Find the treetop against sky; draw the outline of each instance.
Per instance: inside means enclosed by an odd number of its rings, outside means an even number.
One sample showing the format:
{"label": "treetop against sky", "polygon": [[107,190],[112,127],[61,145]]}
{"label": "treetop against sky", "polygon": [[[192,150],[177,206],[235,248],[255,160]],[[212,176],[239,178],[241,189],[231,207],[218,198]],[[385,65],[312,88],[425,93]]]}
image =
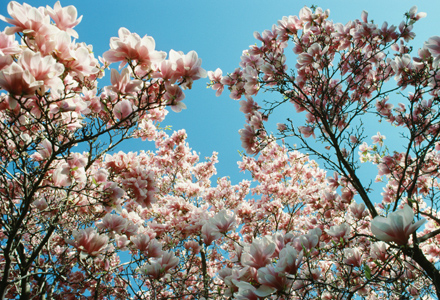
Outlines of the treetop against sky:
{"label": "treetop against sky", "polygon": [[181,3],[165,7],[161,3],[109,2],[42,3],[35,1],[25,4],[14,2],[0,9],[0,19],[7,25],[0,33],[0,212],[0,241],[0,299],[128,299],[400,299],[405,298],[438,299],[440,295],[440,219],[439,215],[440,113],[440,37],[429,33],[437,19],[428,24],[429,12],[439,4],[424,2],[423,7],[409,5],[399,14],[393,4],[368,2],[362,9],[356,4],[335,1],[330,9],[281,1],[270,9],[263,2]]}
{"label": "treetop against sky", "polygon": [[[118,35],[119,28],[123,27],[142,36],[146,35],[154,37],[157,49],[168,52],[172,49],[187,52],[195,50],[203,61],[202,66],[205,70],[213,70],[220,68],[225,72],[232,72],[238,65],[242,51],[257,42],[252,34],[256,31],[261,32],[269,28],[284,16],[296,15],[304,5],[315,5],[330,10],[330,19],[337,23],[344,23],[360,17],[362,10],[368,11],[370,17],[377,25],[386,21],[390,24],[398,25],[402,20],[404,15],[415,3],[411,1],[401,1],[397,4],[392,1],[382,1],[376,0],[364,2],[352,1],[314,1],[310,2],[294,1],[279,1],[268,9],[266,1],[254,1],[250,6],[248,1],[224,1],[213,3],[195,0],[190,3],[175,1],[170,5],[164,5],[160,2],[150,1],[146,4],[140,1],[106,1],[106,6],[98,1],[61,1],[62,6],[75,5],[79,16],[83,15],[83,19],[75,28],[80,37],[78,41],[92,45],[96,58],[109,49],[110,38]],[[186,104],[188,109],[176,115],[170,114],[163,125],[172,125],[175,130],[185,128],[188,133],[191,145],[202,157],[211,155],[212,151],[217,151],[222,164],[218,166],[219,175],[239,179],[243,178],[236,170],[236,162],[239,158],[237,151],[241,149],[241,142],[237,131],[244,126],[243,114],[239,110],[239,104],[231,101],[227,92],[218,98],[210,91],[203,88],[205,81],[198,81],[187,96]],[[411,43],[417,49],[431,36],[436,34],[435,29],[440,26],[439,21],[432,13],[440,9],[439,1],[424,1],[417,4],[420,11],[427,12],[428,16],[416,24],[416,39]],[[52,6],[55,2],[45,1],[26,1],[33,6]],[[144,149],[149,146],[144,143],[131,142],[128,148]],[[109,84],[109,72],[101,81],[102,86]],[[6,2],[0,8],[0,14],[7,16]],[[294,67],[295,60],[288,64]],[[277,129],[274,123],[272,130]],[[288,115],[290,109],[285,109]],[[288,117],[283,114],[280,118]]]}

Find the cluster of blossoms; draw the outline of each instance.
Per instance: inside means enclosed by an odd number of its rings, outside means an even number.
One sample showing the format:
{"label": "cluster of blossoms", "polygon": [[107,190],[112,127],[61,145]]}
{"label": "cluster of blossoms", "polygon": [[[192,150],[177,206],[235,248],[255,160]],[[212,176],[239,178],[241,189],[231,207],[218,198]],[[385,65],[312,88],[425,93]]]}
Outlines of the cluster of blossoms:
{"label": "cluster of blossoms", "polygon": [[[0,237],[0,295],[5,298],[124,299],[339,299],[358,297],[373,299],[398,299],[421,296],[427,299],[433,285],[439,294],[435,264],[440,254],[438,214],[426,199],[435,203],[438,189],[439,138],[436,106],[438,102],[437,78],[439,38],[431,38],[416,58],[408,59],[408,47],[402,42],[413,38],[412,24],[423,16],[413,8],[408,14],[408,20],[397,27],[384,25],[380,28],[367,20],[367,14],[345,26],[328,21],[329,10],[303,8],[298,17],[285,17],[269,31],[254,35],[263,43],[244,52],[239,69],[224,77],[219,69],[208,74],[218,95],[227,85],[233,99],[247,98],[239,103],[248,123],[240,132],[243,146],[252,157],[243,155],[238,168],[253,178],[233,185],[226,176],[211,183],[216,174],[217,152],[201,161],[199,155],[189,147],[185,130],[179,130],[169,135],[155,126],[166,118],[165,105],[177,112],[184,108],[184,90],[192,88],[193,82],[207,75],[195,51],[184,53],[171,50],[169,54],[155,50],[154,38],[147,36],[142,37],[123,28],[110,42],[110,48],[99,60],[94,57],[91,46],[75,42],[79,35],[73,28],[81,21],[74,6],[33,7],[12,2],[7,6],[10,18],[0,17],[12,26],[0,33],[0,88],[6,93],[0,94],[0,209],[2,215]],[[332,156],[323,156],[336,172],[331,177],[306,155],[275,143],[264,127],[272,108],[265,110],[252,98],[261,90],[279,88],[285,102],[292,103],[298,112],[307,111],[306,126],[278,125],[283,137],[295,135],[303,139],[320,136],[333,149],[340,164],[334,163]],[[382,118],[411,131],[410,152],[390,154],[366,143],[361,133],[345,129],[353,118],[371,111]],[[383,203],[374,204],[356,175],[353,153],[358,147],[363,160],[379,164],[379,174],[388,180]],[[411,105],[392,109],[381,84],[394,76],[401,87],[425,87],[408,96]],[[152,151],[108,153],[129,137],[155,142],[156,149]],[[295,43],[294,52],[297,56],[297,75],[289,75],[284,52],[290,40]],[[119,63],[119,70],[111,69],[111,84],[98,93],[98,80],[111,63]],[[328,76],[332,62],[342,74],[339,80]],[[383,51],[390,48],[397,52],[394,59],[387,59]],[[379,134],[372,140],[382,148],[384,137]],[[72,151],[76,144],[83,148],[82,154]]]}
{"label": "cluster of blossoms", "polygon": [[[220,95],[226,86],[230,91],[230,98],[237,100],[246,96],[246,103],[241,103],[248,125],[240,132],[246,152],[254,155],[259,140],[270,138],[267,134],[262,134],[264,127],[260,121],[267,121],[272,107],[263,109],[251,99],[262,90],[277,90],[284,96],[282,101],[272,103],[273,107],[288,101],[293,104],[297,112],[306,111],[306,126],[298,126],[296,134],[306,137],[314,136],[317,129],[324,134],[328,131],[344,129],[353,115],[368,111],[376,99],[376,112],[390,122],[398,126],[416,127],[421,128],[421,122],[429,123],[436,115],[437,110],[433,108],[437,94],[436,90],[429,91],[421,89],[408,97],[412,105],[399,104],[399,108],[393,110],[393,105],[387,102],[386,94],[381,85],[394,76],[399,85],[403,88],[410,85],[435,88],[437,84],[435,69],[438,65],[439,49],[439,37],[430,38],[418,52],[418,56],[413,58],[408,53],[410,48],[404,45],[402,41],[409,42],[415,35],[412,31],[414,23],[427,14],[417,12],[417,8],[413,7],[408,14],[408,20],[403,22],[398,26],[389,26],[386,21],[381,27],[368,21],[368,14],[363,12],[361,20],[350,21],[346,25],[336,24],[329,20],[329,10],[324,11],[318,8],[314,11],[305,6],[297,16],[285,17],[270,29],[253,35],[261,42],[261,46],[252,45],[249,50],[244,50],[240,66],[234,72],[223,76],[220,69],[208,73],[212,88]],[[294,43],[293,52],[297,57],[296,71],[292,76],[288,71],[286,49],[290,40]],[[285,131],[285,135],[294,130],[284,124],[280,124],[280,131]],[[394,58],[389,58],[385,51],[390,48],[395,51]],[[426,132],[435,132],[439,129],[434,123]],[[430,100],[423,100],[424,93],[435,97]],[[343,108],[351,106],[355,107],[351,111]],[[325,73],[330,68],[334,73]],[[419,137],[419,143],[424,139]]]}
{"label": "cluster of blossoms", "polygon": [[[102,298],[109,296],[124,298],[136,292],[121,274],[127,262],[121,262],[120,253],[129,250],[135,255],[127,263],[133,272],[158,281],[178,265],[179,260],[169,247],[163,249],[164,241],[156,240],[154,231],[145,226],[145,218],[137,213],[149,209],[158,197],[157,166],[142,167],[142,156],[130,155],[122,162],[118,156],[106,157],[107,153],[123,140],[133,137],[151,140],[165,138],[156,128],[156,123],[163,121],[167,113],[164,107],[169,106],[177,112],[184,108],[185,89],[190,89],[194,81],[207,76],[195,51],[185,54],[171,49],[168,60],[165,52],[155,50],[154,38],[147,36],[142,38],[124,28],[119,29],[119,37],[110,39],[110,49],[98,59],[94,56],[91,45],[77,42],[78,34],[74,29],[81,21],[74,6],[62,7],[59,1],[52,7],[38,7],[12,2],[7,7],[10,17],[0,16],[1,20],[9,24],[0,34],[0,112],[2,135],[0,139],[0,207],[2,215],[0,295],[11,299],[20,294],[35,297],[50,297],[61,294],[65,298],[76,298],[85,293]],[[120,70],[111,70],[111,85],[98,89],[98,79],[104,76],[104,71],[112,62],[120,62]],[[77,144],[86,152],[78,153],[71,150]]]}
{"label": "cluster of blossoms", "polygon": [[[339,263],[335,262],[323,277],[331,277],[328,273],[346,274],[339,269],[345,262],[364,271],[363,276],[349,281],[360,285],[359,289],[351,288],[359,295],[363,296],[379,289],[374,288],[372,270],[388,259],[395,265],[387,276],[377,275],[376,279],[391,278],[402,281],[408,270],[422,270],[427,273],[439,296],[440,285],[436,283],[440,272],[431,262],[435,262],[440,252],[438,233],[438,208],[440,145],[439,109],[440,93],[439,77],[440,37],[431,37],[412,57],[409,41],[414,38],[413,25],[427,14],[417,12],[417,7],[412,7],[406,15],[406,19],[396,27],[385,22],[381,26],[369,21],[367,12],[362,12],[361,18],[344,24],[332,23],[329,10],[304,7],[297,16],[284,17],[269,30],[254,35],[261,43],[243,51],[239,68],[224,76],[221,69],[207,73],[217,97],[227,88],[231,98],[240,101],[240,109],[245,115],[246,124],[239,132],[246,154],[264,156],[268,144],[279,138],[286,144],[288,138],[296,137],[302,148],[322,159],[330,169],[335,171],[335,178],[329,178],[329,184],[334,190],[317,199],[315,210],[326,208],[322,216],[329,222],[335,220],[334,211],[350,209],[354,216],[339,216],[345,223],[335,224],[333,229],[320,228],[324,234],[349,241],[340,257],[346,257]],[[373,136],[373,146],[366,140],[370,133],[364,125],[364,116],[375,117],[401,129],[404,137],[404,151],[396,147],[393,152],[384,145],[385,136],[379,133]],[[361,162],[371,162],[379,166],[376,181],[385,182],[381,202],[359,175],[359,157]],[[265,123],[271,118],[271,114],[281,106],[289,109],[290,104],[297,113],[305,113],[304,118],[290,118],[284,123],[277,123],[278,136],[266,130]],[[272,279],[279,278],[279,286],[297,286],[298,276],[290,283],[283,281],[294,277],[272,273]],[[259,104],[256,97],[267,91],[279,93],[280,99],[265,99],[265,107]],[[396,289],[395,294],[416,296],[419,282],[404,289]],[[356,243],[356,235],[376,237],[380,242],[369,244],[366,239]],[[262,297],[264,293],[275,293],[260,281],[262,289],[257,291],[254,298]],[[397,103],[391,98],[392,92],[400,88],[404,101]],[[271,190],[269,203],[276,203],[275,191]],[[287,62],[292,58],[296,61],[295,68],[289,69]],[[383,83],[395,79],[396,86],[390,88]],[[331,260],[333,250],[325,250],[327,262]],[[319,246],[326,248],[325,237],[321,236]],[[328,296],[319,295],[325,299],[339,298],[332,293]],[[303,210],[295,217],[295,221],[308,211]],[[312,138],[324,144],[322,148],[316,145]],[[286,52],[290,43],[294,44],[291,53]],[[349,222],[357,219],[363,220],[363,224]],[[424,229],[417,235],[416,230],[424,224]],[[292,295],[278,290],[276,295]],[[395,244],[405,248],[396,252]],[[354,198],[362,200],[362,204],[355,204]],[[413,260],[406,260],[405,255],[411,255]],[[314,194],[307,192],[308,200]],[[262,278],[255,276],[253,283]],[[324,207],[332,202],[334,206]],[[371,297],[381,297],[380,293]]]}

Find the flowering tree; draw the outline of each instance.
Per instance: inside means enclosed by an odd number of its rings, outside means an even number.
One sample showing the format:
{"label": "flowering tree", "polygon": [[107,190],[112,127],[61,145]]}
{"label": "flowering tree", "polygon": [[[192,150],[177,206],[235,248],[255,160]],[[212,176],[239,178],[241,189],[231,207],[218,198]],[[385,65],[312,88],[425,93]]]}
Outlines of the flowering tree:
{"label": "flowering tree", "polygon": [[[94,57],[91,46],[71,40],[79,37],[73,28],[81,21],[74,6],[62,7],[58,1],[54,7],[33,7],[12,2],[7,6],[10,18],[0,17],[4,21],[12,25],[0,33],[0,88],[5,91],[0,98],[1,135],[0,140],[0,200],[1,205],[0,264],[1,268],[0,295],[4,298],[74,298],[88,293],[92,298],[116,297],[125,299],[130,291],[125,289],[133,284],[127,278],[142,271],[155,278],[160,278],[180,261],[170,249],[154,238],[155,233],[139,223],[138,209],[148,209],[157,198],[158,187],[157,180],[167,170],[165,166],[153,166],[156,160],[163,159],[170,144],[160,144],[163,152],[148,167],[141,164],[148,159],[148,155],[104,156],[123,141],[133,137],[171,141],[156,131],[155,124],[164,119],[167,112],[163,107],[170,106],[176,112],[185,107],[183,89],[190,88],[193,81],[207,75],[200,66],[201,61],[193,50],[187,54],[171,51],[168,60],[165,52],[155,50],[154,38],[147,36],[142,38],[124,28],[119,29],[119,37],[110,40],[110,48],[99,61]],[[104,75],[104,70],[111,62],[120,62],[121,71],[111,70],[111,84],[98,91],[97,80]],[[123,264],[118,254],[124,251],[132,251],[133,257]],[[175,136],[181,144],[184,133]],[[75,145],[84,152],[74,152]]]}
{"label": "flowering tree", "polygon": [[[414,22],[427,15],[412,7],[399,27],[385,23],[379,26],[368,20],[368,15],[364,10],[360,20],[349,21],[346,25],[334,23],[328,19],[330,11],[304,7],[297,16],[285,17],[269,30],[254,35],[261,43],[244,51],[239,68],[223,77],[221,69],[209,73],[212,88],[219,94],[227,87],[231,98],[237,100],[246,97],[240,102],[247,124],[240,131],[243,146],[248,154],[256,154],[276,140],[281,140],[290,149],[304,150],[318,157],[328,169],[335,172],[333,178],[328,179],[329,186],[337,189],[341,196],[324,192],[316,205],[308,199],[304,205],[330,206],[322,216],[318,210],[314,214],[321,229],[340,221],[324,233],[314,250],[324,256],[309,253],[310,261],[321,265],[319,275],[310,280],[311,286],[295,278],[293,283],[282,282],[287,286],[295,286],[295,292],[309,289],[321,295],[329,291],[331,295],[370,295],[403,298],[425,294],[422,285],[433,289],[440,299],[439,246],[439,210],[440,115],[439,111],[440,95],[439,74],[440,40],[438,36],[430,38],[413,57],[408,42],[416,36],[412,31]],[[366,118],[384,121],[399,129],[403,143],[400,147],[385,146],[385,136],[380,133],[372,137],[373,145],[368,138],[372,135],[365,123]],[[292,117],[277,125],[278,132],[275,136],[267,130],[265,123],[279,107],[293,105],[297,113],[304,113],[303,117]],[[376,180],[384,184],[381,201],[373,191],[372,178],[365,179],[360,163],[376,163],[378,170]],[[262,91],[279,93],[280,97],[267,100],[265,105],[260,105],[253,99]],[[289,68],[287,63],[291,55],[284,52],[292,42],[296,61],[295,69]],[[272,273],[273,278],[292,279],[276,267],[260,273]],[[341,251],[329,247],[328,236],[338,238]],[[298,147],[288,144],[292,136],[300,143]],[[420,233],[415,232],[422,224],[426,224]],[[304,269],[298,268],[295,272],[302,273]],[[306,213],[303,208],[298,215]],[[362,201],[358,205],[354,199]]]}
{"label": "flowering tree", "polygon": [[[410,58],[407,45],[398,41],[412,38],[411,24],[422,16],[413,9],[399,29],[385,26],[379,29],[364,17],[344,26],[327,21],[328,12],[304,8],[298,17],[285,18],[271,31],[258,36],[264,44],[245,53],[241,68],[223,78],[220,71],[209,73],[214,88],[220,93],[225,85],[231,89],[233,98],[248,97],[242,104],[248,123],[241,132],[244,147],[253,157],[243,155],[239,169],[251,174],[253,182],[245,180],[235,185],[226,178],[220,178],[212,185],[217,153],[202,161],[187,143],[185,130],[168,134],[157,125],[166,117],[165,105],[177,112],[184,108],[184,90],[206,74],[196,53],[169,52],[156,51],[153,37],[141,37],[122,27],[110,43],[110,48],[98,61],[93,55],[91,46],[75,42],[79,35],[73,28],[81,21],[74,6],[33,7],[12,2],[8,6],[9,17],[0,18],[11,25],[0,33],[0,87],[4,92],[0,97],[0,208],[1,212],[0,253],[0,295],[2,299],[339,299],[358,297],[392,299],[439,294],[437,218],[438,137],[436,80],[440,39],[432,38],[416,58]],[[306,148],[325,160],[335,174],[330,177],[309,157],[285,145],[279,146],[265,130],[262,121],[282,102],[292,102],[299,111],[307,111],[307,126],[295,127],[293,122],[279,125],[282,138],[298,136]],[[410,131],[407,152],[391,154],[377,146],[364,144],[365,137],[355,117],[372,114]],[[359,147],[362,160],[379,164],[379,174],[387,183],[383,203],[372,202],[369,188],[361,184],[355,152]],[[123,153],[115,151],[120,143],[131,138],[154,141],[156,151]],[[261,88],[283,93],[283,100],[263,110],[252,98]],[[385,97],[392,91],[403,87],[415,89],[415,93],[406,97],[409,102],[393,110]],[[292,39],[298,58],[298,74],[287,72],[283,50]],[[111,70],[111,85],[98,89],[98,80],[111,63],[119,63],[120,70]],[[307,138],[315,135],[328,145],[328,153],[321,154]],[[397,76],[398,86],[385,91],[383,82]],[[393,60],[386,60],[388,48],[398,53]],[[374,141],[381,147],[384,137],[378,133]],[[415,232],[424,223],[423,217],[428,220],[419,234]]]}

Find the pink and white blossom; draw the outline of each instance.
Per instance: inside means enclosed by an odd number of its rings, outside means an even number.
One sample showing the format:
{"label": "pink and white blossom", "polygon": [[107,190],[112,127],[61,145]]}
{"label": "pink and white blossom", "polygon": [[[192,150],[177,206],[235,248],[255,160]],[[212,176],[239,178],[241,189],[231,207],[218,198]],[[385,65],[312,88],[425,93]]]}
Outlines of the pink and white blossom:
{"label": "pink and white blossom", "polygon": [[145,35],[142,39],[137,33],[131,33],[127,28],[120,28],[118,32],[119,37],[112,37],[110,41],[110,49],[103,54],[104,59],[111,63],[114,62],[121,62],[120,67],[121,69],[127,62],[127,60],[131,60],[135,61],[140,65],[142,69],[148,70],[153,65],[161,63],[165,59],[166,53],[162,51],[155,51],[155,40],[150,36]]}
{"label": "pink and white blossom", "polygon": [[234,213],[233,212],[231,213],[224,209],[219,212],[211,219],[210,218],[209,222],[216,227],[220,233],[226,233],[231,230],[234,230],[236,226],[236,218]]}
{"label": "pink and white blossom", "polygon": [[57,167],[53,173],[53,181],[55,185],[60,187],[65,186],[72,184],[71,175],[71,169],[68,163],[62,163],[57,166]]}
{"label": "pink and white blossom", "polygon": [[46,14],[44,7],[36,8],[31,6],[25,3],[22,5],[12,0],[8,5],[7,10],[9,14],[13,18],[7,18],[1,15],[0,16],[0,20],[15,26],[7,28],[6,33],[9,34],[13,34],[19,32],[33,36],[38,35],[49,35],[55,33],[58,29],[50,23],[50,16]]}
{"label": "pink and white blossom", "polygon": [[399,245],[403,245],[407,244],[410,236],[415,231],[427,221],[424,219],[419,220],[416,222],[414,222],[414,213],[412,209],[406,204],[405,204],[403,208],[395,211],[391,213],[386,217],[378,216],[373,219],[371,223],[371,230],[374,235],[380,240],[388,242],[394,242]]}
{"label": "pink and white blossom", "polygon": [[121,121],[122,120],[126,119],[128,117],[132,114],[134,109],[136,109],[130,101],[126,99],[124,99],[116,104],[113,109],[113,112],[116,118]]}
{"label": "pink and white blossom", "polygon": [[177,266],[179,262],[179,259],[175,256],[173,252],[168,251],[164,251],[162,256],[158,258],[152,259],[151,263],[148,264],[143,267],[142,268],[142,273],[153,278],[157,279],[165,275],[168,271],[169,270]]}
{"label": "pink and white blossom", "polygon": [[217,68],[214,72],[212,71],[208,71],[207,74],[212,83],[211,89],[216,90],[216,96],[220,96],[222,93],[224,89],[224,85],[221,83],[222,75],[222,70],[219,68]]}
{"label": "pink and white blossom", "polygon": [[335,225],[331,227],[329,228],[331,229],[325,230],[327,233],[327,234],[337,239],[338,241],[342,239],[343,241],[347,240],[350,235],[351,228],[349,227],[351,226],[346,223],[343,223],[339,225]]}
{"label": "pink and white blossom", "polygon": [[21,66],[15,62],[14,62],[0,70],[0,87],[8,92],[12,95],[25,96],[32,96],[35,92],[43,83],[43,81],[37,81],[30,71],[25,69]]}
{"label": "pink and white blossom", "polygon": [[53,9],[48,6],[46,7],[48,15],[52,18],[58,28],[65,31],[70,35],[78,39],[78,35],[76,31],[71,29],[80,23],[82,19],[82,15],[77,19],[77,12],[76,8],[72,5],[65,7],[61,7],[60,1],[57,1],[54,6]]}
{"label": "pink and white blossom", "polygon": [[378,142],[379,146],[383,146],[384,141],[386,138],[385,136],[380,134],[380,132],[377,132],[377,135],[375,135],[372,137],[373,143],[377,144]]}
{"label": "pink and white blossom", "polygon": [[179,81],[180,85],[185,89],[186,88],[191,89],[194,80],[197,80],[201,78],[205,78],[207,75],[206,71],[201,67],[202,60],[200,59],[195,51],[191,51],[186,54],[182,53],[184,52],[171,50],[169,55],[170,57],[169,59],[176,64],[176,68],[173,77],[174,79]]}
{"label": "pink and white blossom", "polygon": [[213,242],[218,239],[222,236],[219,230],[218,231],[218,227],[213,224],[209,222],[206,222],[202,227],[201,231],[203,242],[208,246],[212,244],[212,242]]}
{"label": "pink and white blossom", "polygon": [[269,240],[270,239],[266,237],[262,237],[264,238],[255,239],[250,246],[247,247],[242,255],[241,260],[242,264],[245,265],[256,268],[257,269],[265,266],[270,263],[270,259],[275,250],[275,244]]}
{"label": "pink and white blossom", "polygon": [[116,69],[111,69],[111,81],[112,85],[105,88],[115,93],[124,94],[134,95],[142,88],[143,82],[140,80],[134,79],[133,81],[130,77],[130,71],[128,68],[124,68],[120,74]]}
{"label": "pink and white blossom", "polygon": [[354,267],[361,267],[362,263],[362,254],[359,249],[355,248],[347,248],[345,249],[344,250],[344,254],[345,258],[344,259],[344,263],[350,265]]}
{"label": "pink and white blossom", "polygon": [[246,151],[249,154],[255,154],[257,153],[256,144],[256,133],[253,127],[248,125],[244,125],[244,128],[239,130],[240,138],[242,142],[242,146]]}
{"label": "pink and white blossom", "polygon": [[0,32],[0,56],[7,56],[21,53],[22,50],[20,48],[18,43],[15,39],[15,35],[9,35],[4,32]]}
{"label": "pink and white blossom", "polygon": [[296,249],[289,245],[285,245],[287,246],[281,250],[279,255],[279,259],[276,266],[275,270],[278,272],[285,272],[289,274],[295,275],[297,273],[302,261],[303,256],[303,252],[302,251],[298,252]]}
{"label": "pink and white blossom", "polygon": [[105,234],[100,235],[92,228],[89,228],[82,230],[72,232],[73,240],[68,240],[67,242],[72,245],[80,251],[92,256],[96,256],[104,252],[107,246],[109,238]]}

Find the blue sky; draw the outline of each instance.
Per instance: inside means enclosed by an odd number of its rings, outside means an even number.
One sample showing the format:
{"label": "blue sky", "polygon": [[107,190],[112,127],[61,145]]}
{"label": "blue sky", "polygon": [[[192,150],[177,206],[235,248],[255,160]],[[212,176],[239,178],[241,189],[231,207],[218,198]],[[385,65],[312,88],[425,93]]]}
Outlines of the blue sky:
{"label": "blue sky", "polygon": [[[141,36],[148,35],[156,40],[156,49],[168,52],[172,49],[186,52],[194,49],[203,60],[202,66],[207,70],[214,70],[219,67],[224,73],[233,71],[238,65],[242,51],[258,41],[253,38],[253,32],[268,29],[284,16],[296,15],[303,6],[315,5],[331,11],[330,18],[336,23],[343,23],[360,17],[362,10],[369,11],[369,18],[380,24],[384,21],[397,26],[403,19],[403,15],[417,2],[420,11],[428,12],[428,16],[416,24],[415,31],[417,36],[412,44],[417,50],[430,36],[439,35],[440,19],[436,14],[440,11],[440,0],[420,1],[380,1],[376,0],[366,1],[301,1],[297,0],[283,1],[279,0],[269,1],[254,0],[214,1],[190,0],[186,1],[110,0],[77,0],[61,1],[61,6],[76,5],[79,15],[83,15],[83,21],[75,28],[79,35],[78,41],[93,45],[96,56],[101,56],[109,47],[110,38],[117,35],[119,27],[125,27]],[[239,110],[239,103],[230,99],[227,91],[220,97],[216,97],[214,91],[206,88],[207,79],[202,79],[195,83],[192,90],[186,92],[185,104],[189,108],[178,114],[171,112],[163,125],[171,125],[174,130],[186,128],[190,145],[201,157],[210,156],[213,150],[219,152],[218,176],[230,176],[233,182],[237,183],[243,176],[239,174],[236,162],[240,159],[237,150],[242,150],[238,131],[245,123],[244,116]],[[120,148],[123,151],[136,151],[144,149],[151,149],[151,145],[140,140]],[[53,6],[56,1],[41,1],[33,0],[26,3],[35,6]],[[0,14],[7,16],[6,1],[0,3]],[[106,76],[100,83],[101,88],[109,83],[110,72],[107,70]],[[291,106],[291,112],[285,111],[294,118],[295,110]],[[289,66],[295,66],[295,61],[288,61]],[[0,25],[1,30],[8,25],[4,23]],[[272,120],[273,124],[284,120]],[[370,178],[375,178],[373,173]]]}

